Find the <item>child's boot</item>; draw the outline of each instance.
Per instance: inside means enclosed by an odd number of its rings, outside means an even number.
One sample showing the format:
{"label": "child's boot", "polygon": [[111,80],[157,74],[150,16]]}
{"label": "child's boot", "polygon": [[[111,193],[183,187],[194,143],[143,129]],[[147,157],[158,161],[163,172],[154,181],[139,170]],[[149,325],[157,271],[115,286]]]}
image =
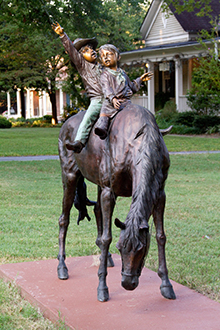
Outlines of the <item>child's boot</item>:
{"label": "child's boot", "polygon": [[82,142],[77,140],[78,141],[76,141],[72,143],[71,144],[68,140],[66,143],[66,148],[69,150],[73,150],[75,154],[76,153],[80,153],[81,151],[85,146]]}
{"label": "child's boot", "polygon": [[104,140],[107,136],[109,124],[110,119],[108,118],[110,117],[105,116],[101,116],[98,120],[95,126],[95,134],[99,136],[100,138],[100,139]]}

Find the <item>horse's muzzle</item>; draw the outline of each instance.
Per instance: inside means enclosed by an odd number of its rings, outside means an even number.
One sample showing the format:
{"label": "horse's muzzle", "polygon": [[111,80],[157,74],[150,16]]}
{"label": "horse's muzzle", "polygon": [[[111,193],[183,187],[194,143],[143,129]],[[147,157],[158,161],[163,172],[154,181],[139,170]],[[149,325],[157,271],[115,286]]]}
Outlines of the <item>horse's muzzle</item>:
{"label": "horse's muzzle", "polygon": [[139,284],[139,280],[138,276],[130,275],[128,275],[122,274],[122,279],[121,284],[124,289],[129,290],[130,290],[130,291],[135,289],[138,285]]}

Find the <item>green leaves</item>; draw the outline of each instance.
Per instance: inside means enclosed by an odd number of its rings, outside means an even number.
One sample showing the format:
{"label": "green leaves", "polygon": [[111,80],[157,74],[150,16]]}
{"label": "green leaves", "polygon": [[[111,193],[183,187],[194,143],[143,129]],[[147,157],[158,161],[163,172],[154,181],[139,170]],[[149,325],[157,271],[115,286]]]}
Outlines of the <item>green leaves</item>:
{"label": "green leaves", "polygon": [[191,90],[187,93],[187,98],[191,108],[200,114],[205,114],[218,115],[220,111],[219,107],[220,101],[220,45],[218,33],[218,29],[219,25],[213,21],[213,27],[211,32],[201,31],[201,35],[199,41],[203,48],[206,52],[206,56],[200,57],[196,60],[196,64],[194,67],[192,79],[192,86]]}

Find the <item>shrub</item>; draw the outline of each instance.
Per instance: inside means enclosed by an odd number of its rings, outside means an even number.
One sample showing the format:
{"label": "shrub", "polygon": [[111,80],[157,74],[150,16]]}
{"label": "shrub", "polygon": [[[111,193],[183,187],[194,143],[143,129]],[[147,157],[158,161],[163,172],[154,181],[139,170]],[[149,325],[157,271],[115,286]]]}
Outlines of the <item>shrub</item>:
{"label": "shrub", "polygon": [[155,116],[158,124],[161,128],[166,128],[166,127],[175,123],[175,120],[177,113],[178,115],[175,103],[172,101],[168,101],[162,110],[156,112]]}
{"label": "shrub", "polygon": [[211,91],[213,90],[203,88],[203,89],[199,91],[194,88],[193,87],[187,95],[188,104],[192,110],[193,110],[199,115],[215,115],[219,114],[220,110],[220,96],[218,91]]}
{"label": "shrub", "polygon": [[[52,116],[50,115],[45,115],[44,117],[34,118],[30,118],[26,119],[22,117],[21,118],[13,119],[15,118],[10,118],[10,122],[12,123],[12,127],[53,127],[53,126],[51,122]],[[58,126],[57,124],[56,126]]]}
{"label": "shrub", "polygon": [[181,135],[187,134],[189,135],[200,134],[200,132],[198,128],[194,127],[190,127],[183,125],[173,125],[172,132],[170,133],[175,134],[183,134]]}
{"label": "shrub", "polygon": [[205,133],[206,132],[208,128],[214,127],[218,125],[220,125],[220,117],[218,116],[214,116],[205,115],[201,116],[197,116],[194,121],[193,124],[195,127],[199,129],[201,133]]}
{"label": "shrub", "polygon": [[43,118],[44,121],[46,121],[46,123],[51,123],[52,119],[52,115],[44,115]]}
{"label": "shrub", "polygon": [[207,131],[212,132],[210,131],[215,132],[214,131],[218,132],[218,127],[220,124],[220,117],[218,116],[204,115],[199,115],[195,112],[187,111],[189,112],[178,113],[175,119],[175,125],[183,126],[183,125],[189,128],[192,128],[197,134],[201,134],[207,132]]}
{"label": "shrub", "polygon": [[0,128],[11,128],[12,124],[9,120],[6,120],[8,119],[2,116],[0,116]]}
{"label": "shrub", "polygon": [[194,126],[193,124],[195,119],[197,115],[196,112],[192,111],[185,111],[187,112],[178,113],[175,119],[175,124],[185,125],[189,127],[193,127]]}
{"label": "shrub", "polygon": [[175,103],[174,102],[170,100],[165,103],[164,107],[161,111],[161,118],[163,118],[167,120],[173,120],[178,112],[177,113],[177,108]]}
{"label": "shrub", "polygon": [[18,127],[27,126],[27,123],[22,121],[12,121],[12,127]]}
{"label": "shrub", "polygon": [[206,134],[209,134],[220,133],[220,125],[216,125],[213,127],[208,127],[206,131]]}

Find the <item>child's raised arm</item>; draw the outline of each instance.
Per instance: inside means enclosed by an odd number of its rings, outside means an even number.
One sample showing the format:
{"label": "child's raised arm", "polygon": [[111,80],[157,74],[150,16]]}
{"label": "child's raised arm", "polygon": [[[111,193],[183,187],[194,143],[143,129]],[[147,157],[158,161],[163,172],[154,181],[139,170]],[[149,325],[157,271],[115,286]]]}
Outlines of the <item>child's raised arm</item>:
{"label": "child's raised arm", "polygon": [[64,30],[57,21],[56,23],[54,23],[51,25],[53,30],[55,31],[55,34],[56,32],[59,36],[63,36],[64,34]]}

